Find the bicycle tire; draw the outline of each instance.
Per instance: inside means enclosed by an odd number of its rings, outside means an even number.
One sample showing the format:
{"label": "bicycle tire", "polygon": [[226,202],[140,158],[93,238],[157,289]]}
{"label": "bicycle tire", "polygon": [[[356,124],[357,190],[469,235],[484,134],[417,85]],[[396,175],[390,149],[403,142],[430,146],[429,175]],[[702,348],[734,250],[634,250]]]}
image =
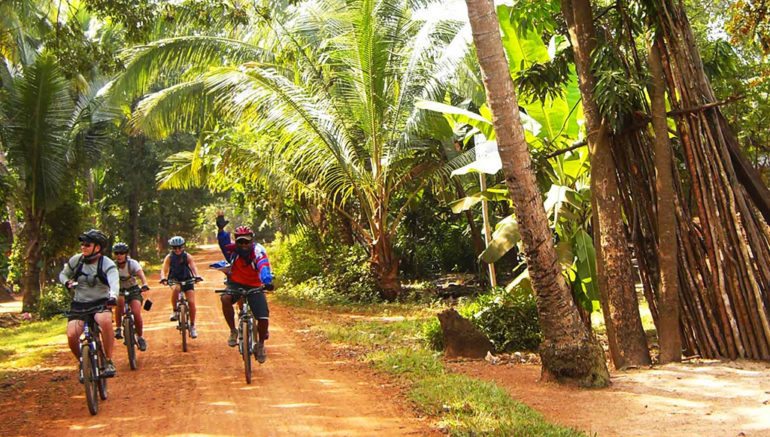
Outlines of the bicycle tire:
{"label": "bicycle tire", "polygon": [[91,415],[96,415],[98,412],[98,407],[97,382],[98,376],[93,365],[93,353],[89,344],[84,344],[81,349],[81,358],[83,377],[83,382],[85,389],[86,400],[89,411]]}
{"label": "bicycle tire", "polygon": [[97,343],[97,355],[96,359],[99,371],[97,379],[97,384],[100,398],[103,400],[106,400],[108,396],[108,391],[107,378],[101,374],[107,363],[106,357],[103,350],[103,346],[99,343]]}
{"label": "bicycle tire", "polygon": [[251,357],[252,345],[252,329],[247,320],[241,321],[242,343],[241,351],[244,363],[246,383],[251,385],[252,375]]}
{"label": "bicycle tire", "polygon": [[188,349],[187,341],[188,325],[188,311],[186,303],[180,304],[179,320],[179,328],[181,333],[182,345],[182,351],[187,353]]}
{"label": "bicycle tire", "polygon": [[129,365],[131,370],[137,370],[136,342],[134,328],[133,316],[123,316],[123,326],[125,342],[127,349]]}

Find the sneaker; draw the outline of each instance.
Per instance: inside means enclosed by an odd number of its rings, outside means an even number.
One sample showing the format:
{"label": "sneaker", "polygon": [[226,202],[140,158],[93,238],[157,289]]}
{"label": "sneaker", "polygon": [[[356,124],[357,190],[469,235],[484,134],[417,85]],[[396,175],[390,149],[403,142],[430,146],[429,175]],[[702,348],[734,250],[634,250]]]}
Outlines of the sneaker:
{"label": "sneaker", "polygon": [[140,336],[137,340],[138,348],[141,351],[146,351],[147,347],[146,342],[144,338]]}
{"label": "sneaker", "polygon": [[177,321],[178,319],[178,313],[174,312],[173,312],[169,318],[170,321]]}
{"label": "sneaker", "polygon": [[103,371],[103,377],[107,378],[114,377],[116,374],[116,369],[114,364],[112,360],[107,360],[107,362]]}
{"label": "sneaker", "polygon": [[257,346],[254,353],[256,359],[260,364],[265,362],[266,360],[266,349],[264,345],[264,343],[257,343]]}
{"label": "sneaker", "polygon": [[121,328],[117,328],[115,331],[115,335],[114,335],[116,339],[121,339],[123,338],[122,334],[122,330]]}
{"label": "sneaker", "polygon": [[198,337],[198,334],[196,329],[194,325],[191,325],[190,328],[190,337],[194,339]]}
{"label": "sneaker", "polygon": [[237,345],[238,339],[238,331],[236,330],[232,330],[229,337],[227,342],[229,347],[234,347]]}

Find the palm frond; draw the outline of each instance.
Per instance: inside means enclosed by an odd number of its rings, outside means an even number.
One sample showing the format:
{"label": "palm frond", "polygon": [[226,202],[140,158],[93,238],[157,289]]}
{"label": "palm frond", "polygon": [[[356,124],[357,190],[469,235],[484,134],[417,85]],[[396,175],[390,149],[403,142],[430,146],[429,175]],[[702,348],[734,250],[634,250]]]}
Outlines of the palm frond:
{"label": "palm frond", "polygon": [[205,91],[205,81],[202,77],[196,79],[171,86],[149,95],[139,102],[129,121],[129,128],[135,132],[141,131],[150,138],[162,138],[177,132],[198,132],[206,128],[207,122],[211,123],[213,111],[213,99],[209,97]]}
{"label": "palm frond", "polygon": [[208,68],[214,66],[239,64],[248,61],[269,62],[274,58],[271,54],[254,45],[241,41],[225,38],[209,36],[184,36],[164,39],[129,49],[123,54],[126,64],[126,71],[107,86],[108,93],[115,98],[123,100],[144,94],[152,85],[166,78],[173,73],[182,73],[193,68]]}

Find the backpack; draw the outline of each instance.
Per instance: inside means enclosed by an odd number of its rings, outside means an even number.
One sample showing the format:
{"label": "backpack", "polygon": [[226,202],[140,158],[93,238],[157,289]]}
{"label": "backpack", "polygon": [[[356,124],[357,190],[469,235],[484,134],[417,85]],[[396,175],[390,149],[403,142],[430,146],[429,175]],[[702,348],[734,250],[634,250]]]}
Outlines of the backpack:
{"label": "backpack", "polygon": [[[100,256],[97,262],[97,278],[105,285],[109,285],[108,280],[106,274],[103,269],[103,264],[104,256]],[[68,265],[73,270],[73,274],[72,279],[77,281],[78,277],[85,274],[82,271],[85,261],[82,253],[74,269]]]}

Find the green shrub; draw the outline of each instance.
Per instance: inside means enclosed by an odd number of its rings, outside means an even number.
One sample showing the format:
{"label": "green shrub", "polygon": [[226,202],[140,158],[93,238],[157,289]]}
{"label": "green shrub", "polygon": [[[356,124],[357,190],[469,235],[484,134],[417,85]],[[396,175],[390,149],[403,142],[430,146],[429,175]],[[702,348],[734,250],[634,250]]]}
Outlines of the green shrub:
{"label": "green shrub", "polygon": [[507,352],[521,350],[536,350],[539,346],[542,339],[535,300],[533,296],[518,289],[510,292],[498,288],[490,292],[464,304],[458,310],[460,314],[469,319],[491,340],[498,352]]}
{"label": "green shrub", "polygon": [[366,253],[360,246],[346,246],[334,245],[329,247],[329,266],[321,281],[331,285],[335,291],[346,298],[351,302],[378,302],[380,298],[380,293]]}
{"label": "green shrub", "polygon": [[305,232],[299,232],[288,235],[278,233],[275,240],[272,244],[269,254],[274,273],[283,283],[299,284],[323,273],[322,262],[323,254],[319,247],[319,242],[315,237]]}
{"label": "green shrub", "polygon": [[37,309],[38,315],[41,319],[50,319],[69,309],[73,297],[72,293],[59,284],[45,287],[39,300]]}
{"label": "green shrub", "polygon": [[425,344],[432,349],[438,351],[444,350],[445,346],[443,340],[443,333],[438,318],[434,317],[426,321],[422,326],[422,338]]}

